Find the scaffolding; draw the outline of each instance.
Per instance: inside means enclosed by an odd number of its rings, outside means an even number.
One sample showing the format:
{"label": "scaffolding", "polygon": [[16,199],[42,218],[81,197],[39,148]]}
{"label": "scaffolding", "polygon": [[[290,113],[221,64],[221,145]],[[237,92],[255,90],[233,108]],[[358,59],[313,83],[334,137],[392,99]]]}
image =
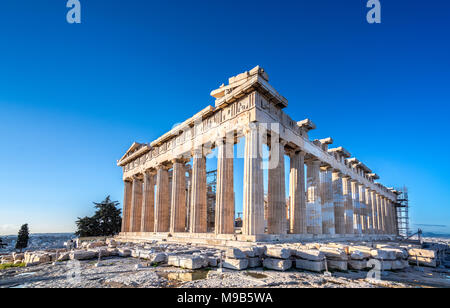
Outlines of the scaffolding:
{"label": "scaffolding", "polygon": [[398,232],[400,236],[409,237],[411,233],[409,226],[409,202],[408,191],[407,187],[402,187],[404,188],[396,189],[398,192],[397,203],[395,204],[396,212],[396,218],[397,222]]}

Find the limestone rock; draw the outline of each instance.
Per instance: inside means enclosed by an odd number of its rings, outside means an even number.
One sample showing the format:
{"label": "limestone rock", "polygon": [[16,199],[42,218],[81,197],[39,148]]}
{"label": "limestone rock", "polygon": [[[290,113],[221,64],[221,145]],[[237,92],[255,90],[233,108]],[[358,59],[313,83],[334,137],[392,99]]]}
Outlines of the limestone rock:
{"label": "limestone rock", "polygon": [[168,258],[166,253],[155,253],[153,254],[149,254],[147,259],[148,259],[151,264],[157,264],[166,263]]}
{"label": "limestone rock", "polygon": [[89,260],[98,257],[98,254],[94,251],[76,250],[77,251],[72,251],[70,254],[70,259],[73,260]]}
{"label": "limestone rock", "polygon": [[409,257],[408,262],[409,260],[409,264],[413,265],[417,265],[418,262],[419,264],[420,265],[430,267],[437,267],[437,264],[436,259],[427,258],[423,257],[413,256],[414,257]]}
{"label": "limestone rock", "polygon": [[392,261],[392,270],[402,270],[410,266],[407,260],[394,260],[396,261]]}
{"label": "limestone rock", "polygon": [[208,266],[208,261],[203,258],[199,256],[182,255],[182,256],[177,255],[173,255],[168,257],[168,264],[173,266],[185,268],[194,270],[195,269],[199,269]]}
{"label": "limestone rock", "polygon": [[68,261],[70,258],[70,252],[63,252],[59,254],[58,255],[57,261]]}
{"label": "limestone rock", "polygon": [[324,260],[325,256],[323,253],[318,250],[296,250],[295,253],[295,255],[299,258],[306,260],[313,261],[320,261]]}
{"label": "limestone rock", "polygon": [[376,259],[381,260],[397,260],[396,251],[389,249],[373,249],[375,250],[371,250],[371,256]]}
{"label": "limestone rock", "polygon": [[90,249],[100,247],[107,246],[107,244],[103,241],[95,241],[97,242],[92,242],[87,244],[86,248]]}
{"label": "limestone rock", "polygon": [[371,257],[371,253],[366,251],[354,250],[353,250],[350,255],[350,259],[355,260],[366,260],[370,258]]}
{"label": "limestone rock", "polygon": [[344,250],[337,248],[324,247],[320,247],[319,251],[323,253],[325,255],[327,259],[346,261],[348,260],[348,257]]}
{"label": "limestone rock", "polygon": [[218,265],[218,258],[214,256],[205,256],[204,258],[207,260],[209,268],[210,267],[217,267]]}
{"label": "limestone rock", "polygon": [[325,270],[325,261],[314,261],[299,259],[298,259],[294,262],[296,262],[296,268],[310,271],[317,272],[321,272]]}
{"label": "limestone rock", "polygon": [[117,246],[117,242],[113,239],[107,239],[106,242],[107,246],[111,248],[116,248]]}
{"label": "limestone rock", "polygon": [[279,259],[269,258],[265,258],[263,262],[263,266],[266,268],[279,271],[284,271],[291,268],[292,266],[292,261],[290,260]]}
{"label": "limestone rock", "polygon": [[242,270],[247,268],[249,263],[250,262],[246,259],[227,259],[229,258],[225,259],[223,263],[223,267],[226,268],[234,270]]}
{"label": "limestone rock", "polygon": [[289,248],[273,247],[268,247],[265,253],[265,255],[271,258],[285,259],[289,259],[291,257],[292,253],[290,249]]}
{"label": "limestone rock", "polygon": [[226,258],[240,259],[244,259],[247,258],[246,254],[239,249],[237,248],[228,248],[226,251],[225,256],[226,254]]}
{"label": "limestone rock", "polygon": [[14,252],[12,255],[13,260],[16,261],[22,261],[24,258],[24,254],[22,253],[18,253]]}
{"label": "limestone rock", "polygon": [[392,268],[393,261],[386,260],[382,260],[384,261],[381,261],[381,269],[386,271],[390,271]]}
{"label": "limestone rock", "polygon": [[6,255],[1,258],[1,263],[4,264],[13,263],[14,261],[14,259],[13,255]]}
{"label": "limestone rock", "polygon": [[243,249],[242,251],[245,255],[248,258],[252,258],[256,256],[254,249]]}
{"label": "limestone rock", "polygon": [[409,249],[408,252],[409,256],[411,256],[416,257],[414,256],[432,259],[436,258],[436,251],[432,250],[424,249],[418,249],[412,248],[414,249]]}
{"label": "limestone rock", "polygon": [[118,251],[118,256],[123,257],[130,257],[131,255],[131,250],[127,248],[119,248]]}
{"label": "limestone rock", "polygon": [[353,259],[348,261],[348,268],[355,270],[363,270],[369,268],[367,260],[353,260]]}
{"label": "limestone rock", "polygon": [[40,264],[47,263],[51,262],[51,258],[50,255],[44,252],[26,252],[24,255],[24,264],[25,262],[27,266],[37,265]]}
{"label": "limestone rock", "polygon": [[267,246],[256,246],[258,247],[253,247],[253,250],[255,254],[255,256],[262,257],[265,253],[267,248],[265,247]]}
{"label": "limestone rock", "polygon": [[253,268],[262,266],[261,258],[257,257],[253,257],[255,258],[248,258],[248,266],[249,268]]}
{"label": "limestone rock", "polygon": [[327,258],[327,263],[328,269],[330,269],[342,271],[347,271],[348,269],[348,263],[347,261],[339,260],[328,260]]}

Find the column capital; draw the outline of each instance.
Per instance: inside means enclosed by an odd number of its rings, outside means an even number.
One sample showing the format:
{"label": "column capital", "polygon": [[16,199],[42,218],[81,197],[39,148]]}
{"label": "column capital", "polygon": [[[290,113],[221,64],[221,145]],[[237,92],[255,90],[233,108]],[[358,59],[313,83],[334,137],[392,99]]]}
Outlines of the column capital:
{"label": "column capital", "polygon": [[144,172],[144,176],[146,174],[151,175],[155,175],[157,171],[156,170],[155,168],[148,168],[150,169],[146,169]]}
{"label": "column capital", "polygon": [[167,164],[159,164],[156,168],[156,170],[164,170],[168,171],[170,168]]}

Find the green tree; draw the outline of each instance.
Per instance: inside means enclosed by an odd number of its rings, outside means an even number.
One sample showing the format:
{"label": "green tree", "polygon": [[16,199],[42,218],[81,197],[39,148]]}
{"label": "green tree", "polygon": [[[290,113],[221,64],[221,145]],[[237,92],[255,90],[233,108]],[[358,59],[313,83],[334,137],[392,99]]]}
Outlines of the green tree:
{"label": "green tree", "polygon": [[122,218],[121,217],[121,209],[117,208],[120,204],[118,201],[111,201],[110,196],[107,196],[105,200],[99,203],[93,202],[95,206],[96,210],[94,216],[90,217],[79,218],[76,222],[78,230],[75,234],[80,237],[101,236],[108,236],[115,235],[119,233],[121,229]]}
{"label": "green tree", "polygon": [[20,250],[21,253],[23,249],[27,248],[29,239],[29,233],[28,224],[25,224],[21,226],[21,227],[18,234],[18,238],[15,247],[15,249]]}

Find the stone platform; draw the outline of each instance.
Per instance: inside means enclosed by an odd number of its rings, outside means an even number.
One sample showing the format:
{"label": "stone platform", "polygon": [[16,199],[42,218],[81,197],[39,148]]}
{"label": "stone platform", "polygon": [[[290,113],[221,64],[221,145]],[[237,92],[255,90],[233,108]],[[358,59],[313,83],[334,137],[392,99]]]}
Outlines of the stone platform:
{"label": "stone platform", "polygon": [[164,241],[170,243],[184,244],[188,243],[200,245],[222,246],[231,247],[245,247],[257,245],[259,243],[289,243],[328,242],[359,242],[382,241],[391,241],[397,239],[396,235],[377,234],[375,235],[357,235],[353,234],[345,235],[332,235],[292,234],[279,235],[265,234],[251,236],[239,234],[227,234],[201,233],[161,233],[139,232],[124,232],[114,238],[120,242],[129,242],[142,243],[156,241]]}

